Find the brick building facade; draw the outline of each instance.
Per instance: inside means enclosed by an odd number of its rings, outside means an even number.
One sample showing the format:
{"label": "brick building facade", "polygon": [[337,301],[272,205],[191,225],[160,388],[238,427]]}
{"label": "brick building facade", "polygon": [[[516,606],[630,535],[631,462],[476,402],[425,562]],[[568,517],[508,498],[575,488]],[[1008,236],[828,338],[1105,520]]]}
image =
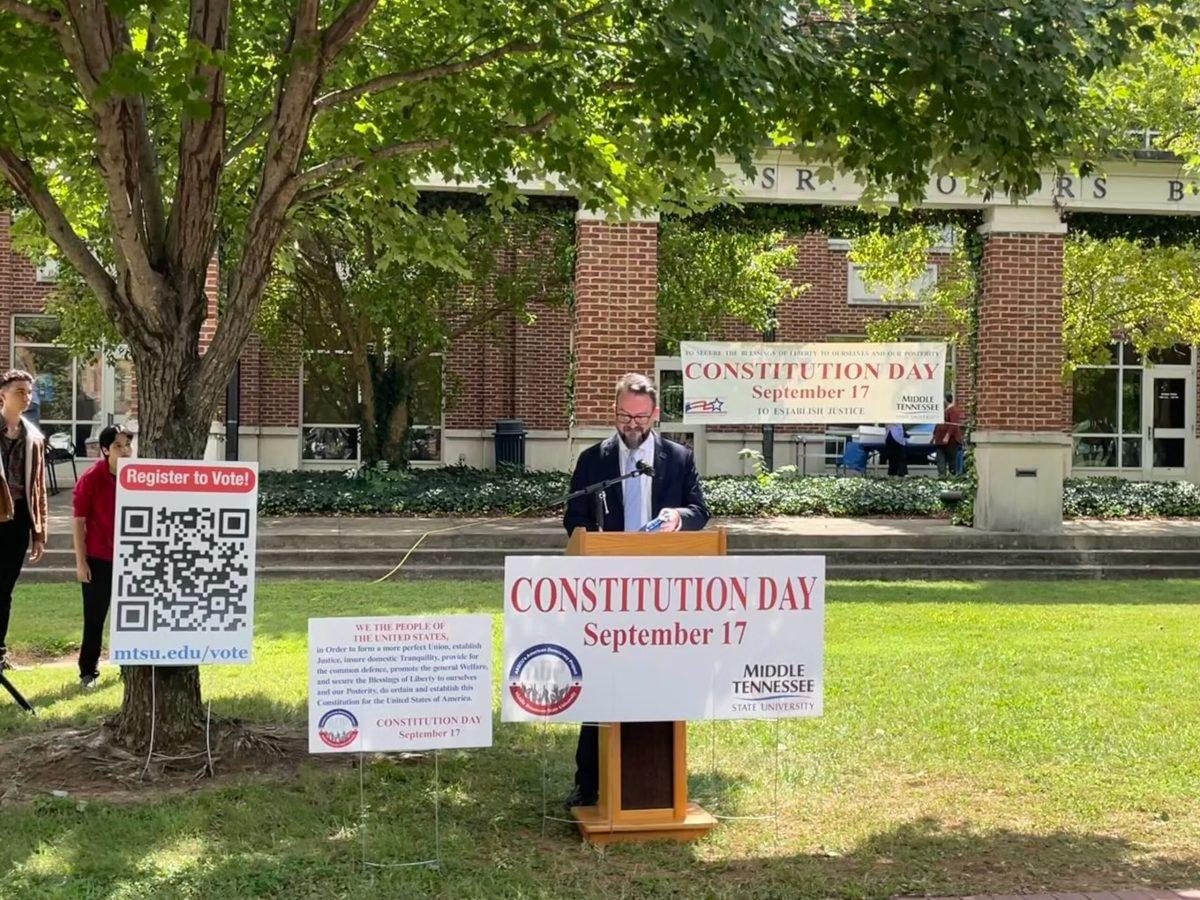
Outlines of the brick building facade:
{"label": "brick building facade", "polygon": [[[493,426],[500,419],[519,419],[527,430],[526,460],[533,468],[568,468],[580,448],[609,432],[613,382],[626,370],[653,373],[666,385],[675,375],[676,360],[655,356],[659,221],[653,218],[619,223],[583,211],[577,215],[573,309],[534,303],[535,324],[527,325],[509,317],[460,336],[441,360],[435,403],[443,408],[439,421],[417,422],[429,433],[424,455],[433,463],[491,466]],[[1072,393],[1062,383],[1062,281],[1063,227],[1056,216],[1014,218],[1001,211],[985,217],[978,341],[978,398],[973,397],[972,365],[963,348],[954,357],[954,391],[964,405],[978,410],[974,428],[995,454],[1042,455],[1065,473],[1072,467]],[[298,346],[267,347],[255,336],[244,351],[240,365],[239,455],[272,469],[343,466],[355,460],[354,422],[346,407],[326,404],[316,413],[316,386],[307,383]],[[136,416],[136,399],[127,374],[99,364],[74,361],[68,377],[62,354],[49,347],[52,326],[40,316],[53,284],[39,277],[32,264],[12,249],[8,214],[0,214],[0,354],[6,363],[59,365],[54,413],[41,418],[68,433],[82,455],[89,437],[107,420]],[[788,235],[798,254],[786,277],[808,288],[778,311],[778,341],[845,340],[863,336],[868,321],[885,313],[878,303],[854,294],[854,279],[841,236],[810,231]],[[1133,477],[1196,477],[1198,464],[1195,361],[1191,358],[1184,382],[1160,389],[1184,392],[1188,438],[1182,457],[1170,453],[1170,472],[1147,463],[1153,444],[1138,458],[1122,429],[1075,441],[1076,471],[1101,471]],[[688,428],[666,421],[662,429],[694,443],[702,468],[710,473],[747,471],[738,451],[761,446],[758,428]],[[776,464],[800,463],[810,471],[828,470],[837,445],[818,437],[803,440],[796,433],[823,433],[824,428],[807,427],[777,430]],[[223,455],[223,426],[215,424],[210,454]],[[1080,446],[1103,462],[1102,466],[1078,466]],[[732,325],[727,338],[755,339],[744,327]],[[1113,459],[1139,464],[1113,466],[1105,455],[1112,445],[1122,448]],[[930,263],[936,267],[946,260],[935,253]],[[1160,390],[1151,378],[1145,390]],[[106,395],[124,391],[123,401]]]}

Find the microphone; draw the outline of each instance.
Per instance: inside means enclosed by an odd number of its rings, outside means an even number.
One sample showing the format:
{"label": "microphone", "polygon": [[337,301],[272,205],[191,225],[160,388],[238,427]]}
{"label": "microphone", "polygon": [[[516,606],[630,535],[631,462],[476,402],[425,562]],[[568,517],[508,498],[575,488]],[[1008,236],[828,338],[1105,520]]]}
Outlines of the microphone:
{"label": "microphone", "polygon": [[635,465],[635,469],[642,475],[648,477],[653,477],[654,473],[654,469],[642,460],[638,460]]}

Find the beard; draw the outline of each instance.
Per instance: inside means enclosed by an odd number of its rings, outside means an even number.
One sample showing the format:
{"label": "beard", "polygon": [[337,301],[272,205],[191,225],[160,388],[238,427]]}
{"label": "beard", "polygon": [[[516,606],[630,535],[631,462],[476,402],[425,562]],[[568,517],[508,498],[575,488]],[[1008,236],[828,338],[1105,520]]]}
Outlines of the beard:
{"label": "beard", "polygon": [[631,433],[624,430],[619,430],[618,432],[622,441],[628,449],[635,450],[641,446],[649,436],[651,430],[647,428],[635,431]]}

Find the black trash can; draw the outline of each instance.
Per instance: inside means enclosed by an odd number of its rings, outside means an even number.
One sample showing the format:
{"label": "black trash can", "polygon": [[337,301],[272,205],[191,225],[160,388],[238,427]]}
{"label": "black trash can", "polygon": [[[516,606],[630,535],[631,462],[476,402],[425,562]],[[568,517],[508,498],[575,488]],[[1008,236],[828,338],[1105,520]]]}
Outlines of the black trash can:
{"label": "black trash can", "polygon": [[525,465],[525,442],[526,432],[522,420],[496,420],[494,436],[496,468],[507,467],[513,467],[524,470]]}

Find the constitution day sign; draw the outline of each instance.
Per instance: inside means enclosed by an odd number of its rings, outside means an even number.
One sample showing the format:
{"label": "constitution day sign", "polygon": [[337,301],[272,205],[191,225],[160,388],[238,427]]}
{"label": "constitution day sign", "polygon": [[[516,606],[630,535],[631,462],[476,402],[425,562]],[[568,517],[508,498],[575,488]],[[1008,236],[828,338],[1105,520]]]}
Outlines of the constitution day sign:
{"label": "constitution day sign", "polygon": [[256,525],[258,479],[256,463],[123,459],[118,463],[110,651],[111,661],[123,665],[191,665],[251,662],[253,631]]}
{"label": "constitution day sign", "polygon": [[487,615],[313,618],[309,620],[309,746],[311,753],[418,750],[491,746],[492,740],[491,617]]}
{"label": "constitution day sign", "polygon": [[808,717],[822,713],[825,568],[823,557],[788,556],[734,557],[510,557],[506,560],[504,672],[502,719],[506,721],[642,721]]}
{"label": "constitution day sign", "polygon": [[941,343],[715,343],[681,342],[685,424],[886,423],[938,423],[943,421],[946,347]]}

